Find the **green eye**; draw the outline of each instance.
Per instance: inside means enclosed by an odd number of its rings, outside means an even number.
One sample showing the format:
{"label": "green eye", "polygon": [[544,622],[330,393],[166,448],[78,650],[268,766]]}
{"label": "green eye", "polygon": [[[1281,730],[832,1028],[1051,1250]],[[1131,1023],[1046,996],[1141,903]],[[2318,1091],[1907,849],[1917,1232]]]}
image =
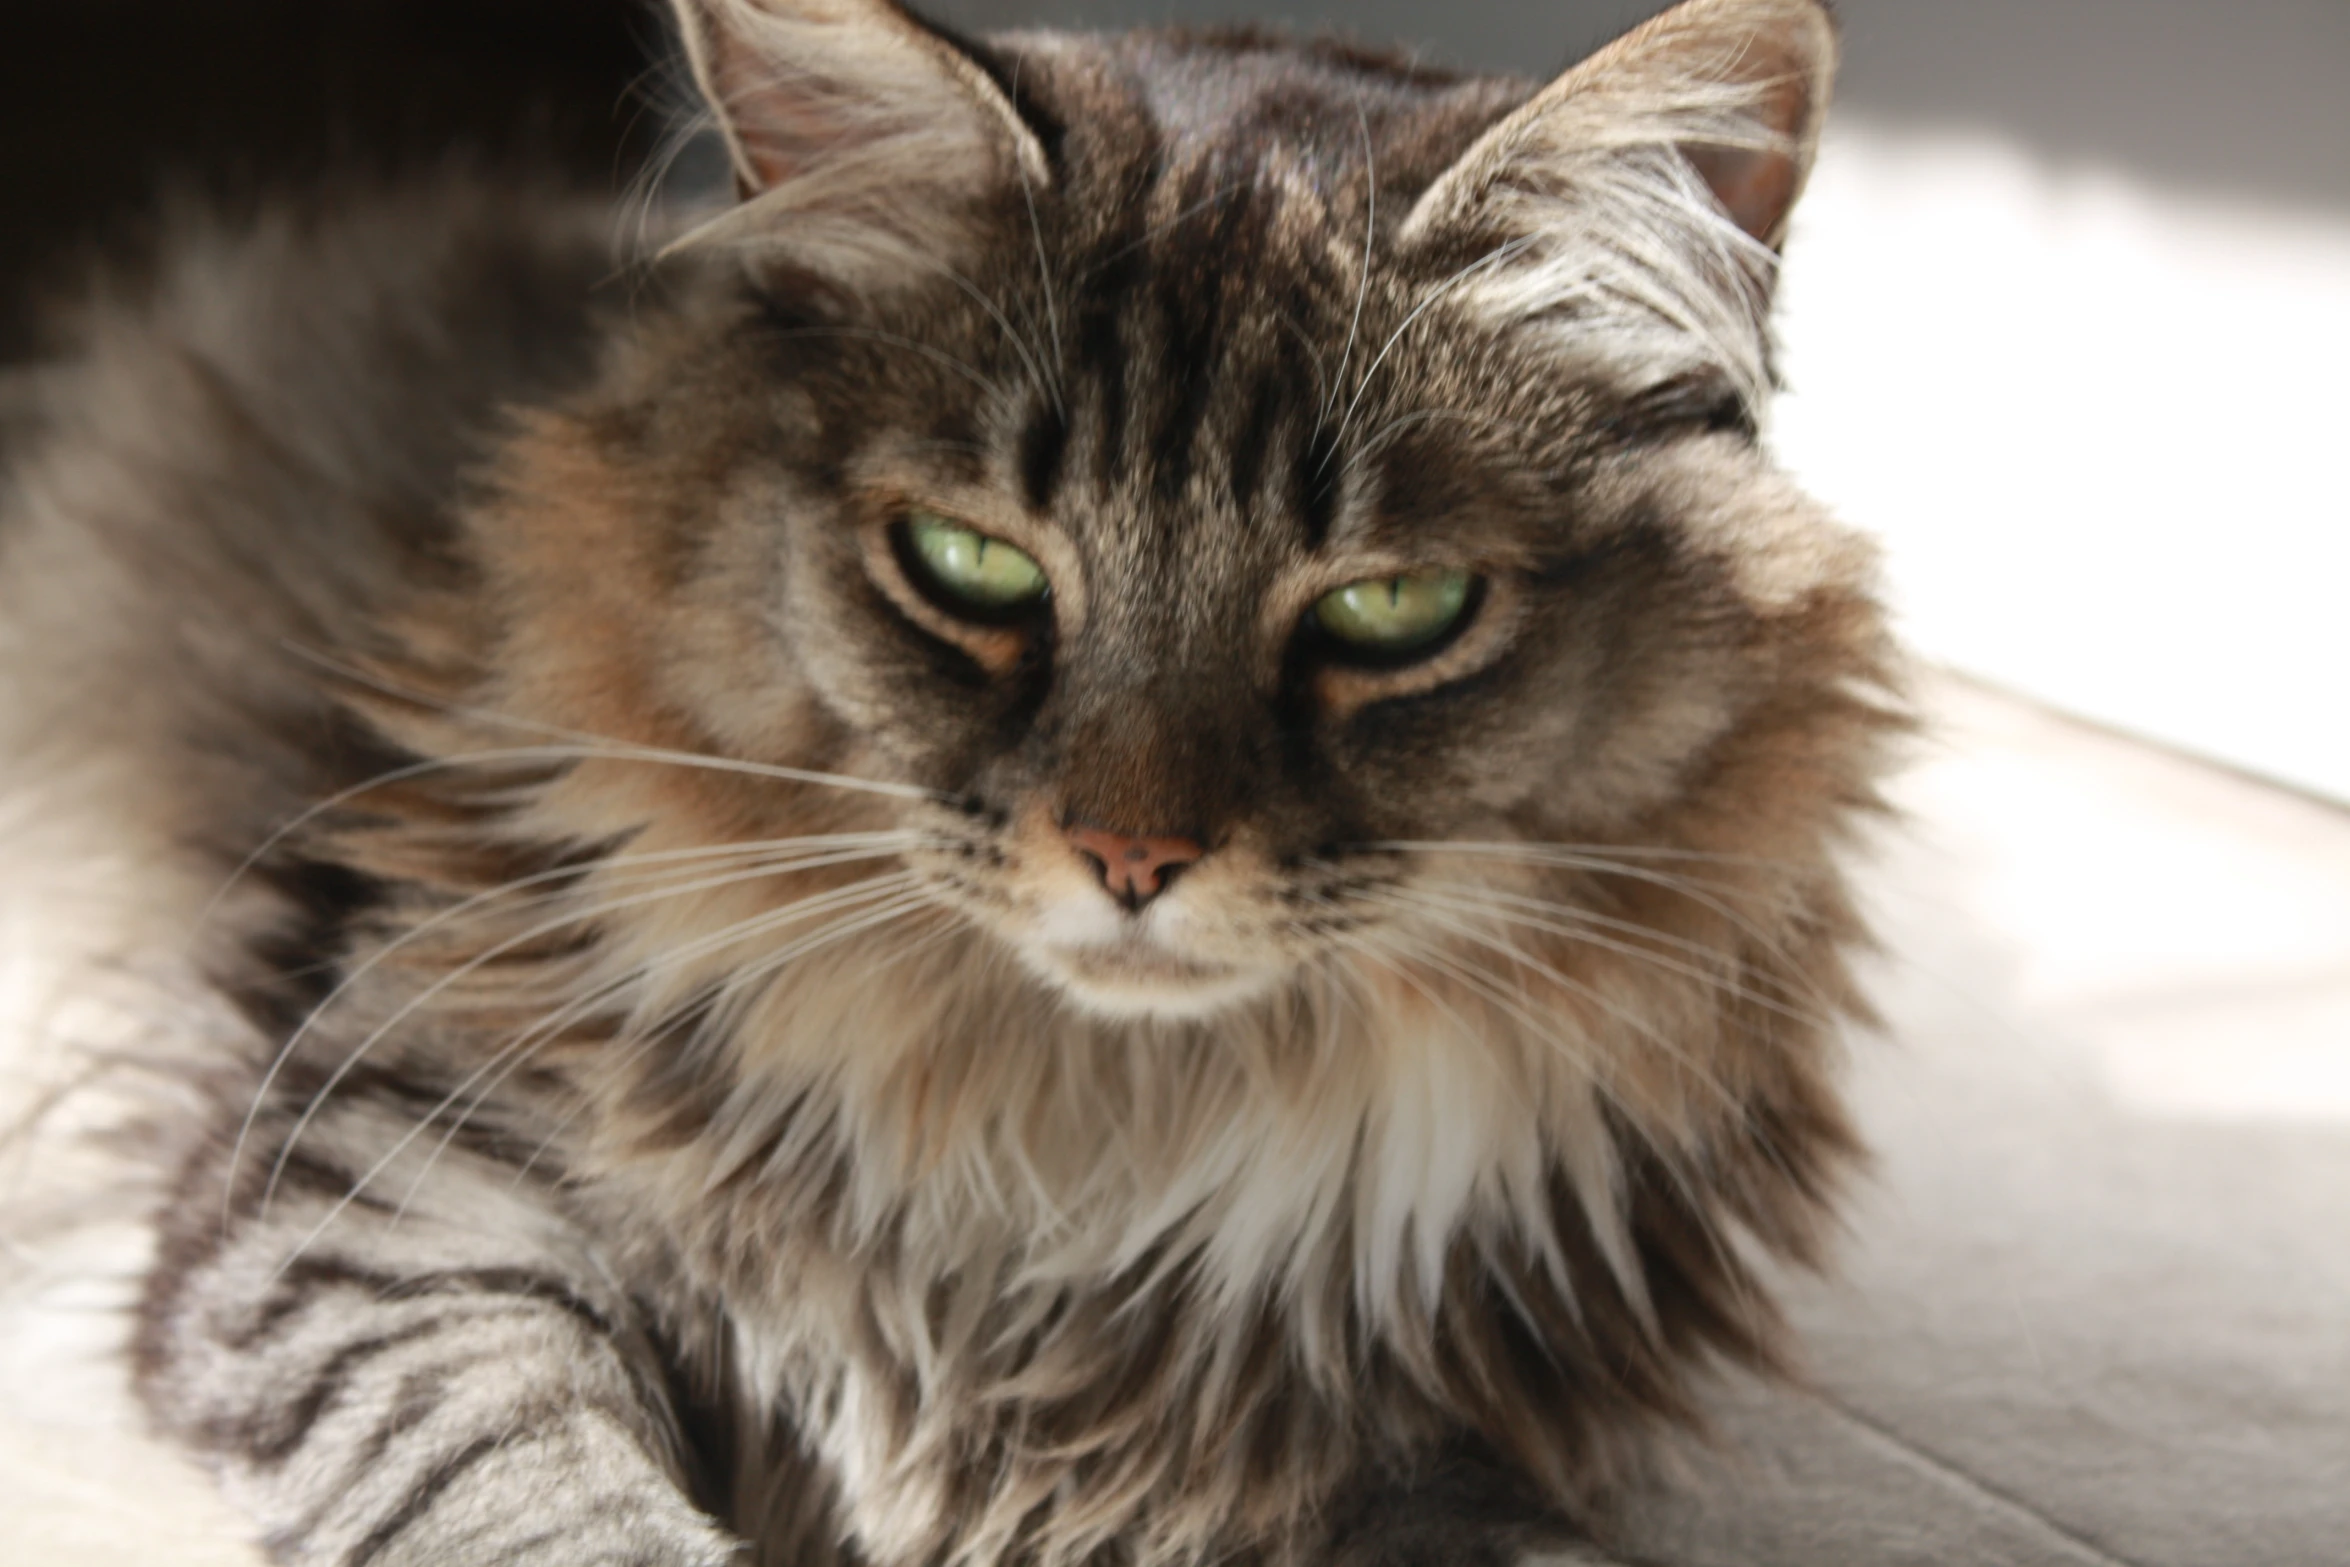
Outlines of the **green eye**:
{"label": "green eye", "polygon": [[1314,618],[1325,633],[1354,649],[1375,654],[1409,653],[1435,642],[1459,622],[1469,601],[1475,579],[1463,572],[1438,572],[1359,581],[1327,593],[1314,605]]}
{"label": "green eye", "polygon": [[1008,544],[931,512],[913,511],[905,528],[913,562],[936,590],[962,604],[986,611],[1004,611],[1036,603],[1045,597],[1050,583],[1033,557]]}

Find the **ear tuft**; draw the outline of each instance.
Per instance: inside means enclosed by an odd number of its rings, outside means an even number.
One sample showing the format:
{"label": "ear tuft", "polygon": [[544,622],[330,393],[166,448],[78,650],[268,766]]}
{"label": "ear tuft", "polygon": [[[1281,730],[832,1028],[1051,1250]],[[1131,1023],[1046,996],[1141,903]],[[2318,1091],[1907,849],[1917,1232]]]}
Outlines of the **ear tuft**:
{"label": "ear tuft", "polygon": [[1828,102],[1838,52],[1828,10],[1816,0],[1694,0],[1652,21],[1653,37],[1638,30],[1617,44],[1635,58],[1648,55],[1648,67],[1712,82],[1748,96],[1741,117],[1753,134],[1750,140],[1686,143],[1682,149],[1730,217],[1751,237],[1775,248],[1783,241],[1788,218],[1808,176]]}

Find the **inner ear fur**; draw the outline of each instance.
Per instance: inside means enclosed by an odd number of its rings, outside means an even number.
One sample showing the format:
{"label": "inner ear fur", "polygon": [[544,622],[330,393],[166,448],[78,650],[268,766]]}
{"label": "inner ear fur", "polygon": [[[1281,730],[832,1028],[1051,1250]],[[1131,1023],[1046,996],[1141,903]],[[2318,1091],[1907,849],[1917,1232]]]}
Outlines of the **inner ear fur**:
{"label": "inner ear fur", "polygon": [[970,196],[1010,177],[1045,184],[1049,161],[1032,132],[986,70],[958,45],[890,0],[672,0],[698,88],[719,121],[745,198],[797,191],[796,208],[857,207],[871,211]]}
{"label": "inner ear fur", "polygon": [[1596,156],[1664,144],[1678,148],[1727,216],[1752,240],[1777,249],[1811,167],[1831,91],[1838,47],[1830,14],[1821,0],[1687,0],[1630,31],[1563,74],[1486,132],[1421,199],[1405,226],[1407,235],[1474,219],[1502,188],[1529,195],[1572,181]]}

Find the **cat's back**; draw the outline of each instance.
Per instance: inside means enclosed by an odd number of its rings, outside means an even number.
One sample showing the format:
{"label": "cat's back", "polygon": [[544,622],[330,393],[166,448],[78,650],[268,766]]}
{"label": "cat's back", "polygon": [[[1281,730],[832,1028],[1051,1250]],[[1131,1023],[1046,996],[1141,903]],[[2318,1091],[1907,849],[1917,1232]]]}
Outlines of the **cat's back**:
{"label": "cat's back", "polygon": [[0,1078],[55,1066],[61,1027],[113,1041],[140,1028],[118,1004],[92,1023],[57,1021],[100,991],[187,995],[303,893],[231,873],[267,836],[325,793],[382,764],[325,696],[324,668],[366,652],[378,617],[446,570],[455,506],[517,406],[557,399],[592,373],[607,308],[626,308],[611,204],[471,173],[394,188],[321,194],[235,214],[182,210],[142,268],[101,273],[48,361],[14,377],[0,449]]}
{"label": "cat's back", "polygon": [[66,814],[111,817],[102,829],[213,860],[264,830],[316,783],[329,712],[317,693],[319,664],[357,651],[368,623],[445,563],[453,506],[514,407],[553,398],[585,377],[596,358],[598,297],[626,293],[614,263],[614,218],[607,204],[479,175],[451,174],[402,188],[315,195],[235,215],[184,211],[167,222],[150,264],[94,285],[58,355],[17,381],[0,497],[0,822],[35,811],[55,838]]}

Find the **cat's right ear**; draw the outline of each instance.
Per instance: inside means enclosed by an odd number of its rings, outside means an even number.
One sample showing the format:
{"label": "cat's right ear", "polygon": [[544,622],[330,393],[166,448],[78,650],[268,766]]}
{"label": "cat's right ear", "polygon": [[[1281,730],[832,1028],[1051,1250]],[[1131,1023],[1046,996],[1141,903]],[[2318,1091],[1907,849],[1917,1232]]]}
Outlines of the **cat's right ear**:
{"label": "cat's right ear", "polygon": [[1003,90],[973,56],[890,0],[673,0],[694,78],[724,134],[747,215],[791,213],[795,249],[811,242],[850,246],[867,263],[904,249],[932,254],[952,237],[944,227],[986,193],[1020,180],[1038,188],[1051,180],[1046,152]]}
{"label": "cat's right ear", "polygon": [[1542,209],[1621,172],[1624,155],[1674,147],[1724,216],[1755,243],[1777,249],[1815,155],[1838,53],[1832,15],[1822,0],[1681,0],[1567,71],[1489,131],[1425,194],[1405,224],[1406,236],[1474,219],[1480,208]]}

